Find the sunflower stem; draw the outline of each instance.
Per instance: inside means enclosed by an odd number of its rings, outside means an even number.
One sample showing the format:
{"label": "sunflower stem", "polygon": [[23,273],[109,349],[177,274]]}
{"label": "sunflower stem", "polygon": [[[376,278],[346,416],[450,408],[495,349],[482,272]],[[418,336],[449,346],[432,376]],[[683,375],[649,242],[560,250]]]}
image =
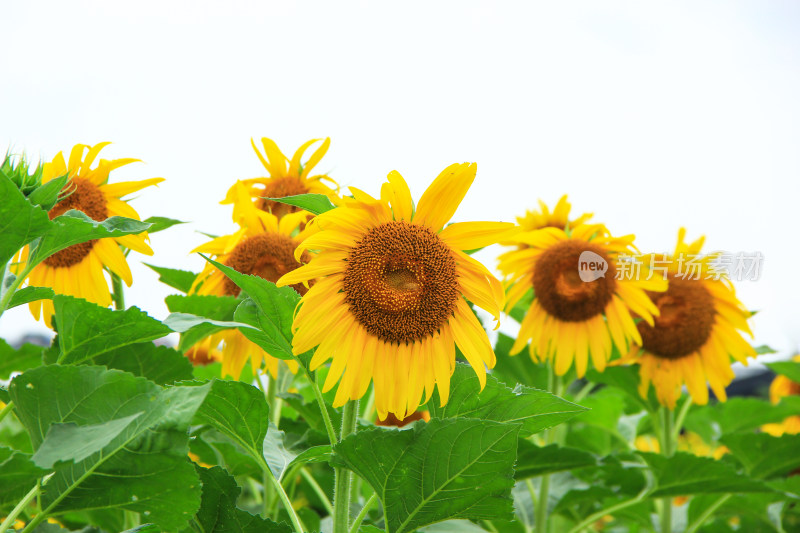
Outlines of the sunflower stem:
{"label": "sunflower stem", "polygon": [[[534,516],[536,533],[547,533],[548,529],[548,511],[550,480],[550,475],[546,474],[541,477],[539,489],[539,494]],[[559,397],[562,393],[563,379],[555,374],[552,364],[548,364],[548,391]],[[545,431],[544,436],[545,445],[553,443],[556,436],[556,429],[550,429]]]}
{"label": "sunflower stem", "polygon": [[112,300],[114,304],[114,308],[117,310],[124,310],[125,308],[124,291],[122,279],[115,273],[111,271],[112,289]]}
{"label": "sunflower stem", "polygon": [[[661,433],[661,454],[667,457],[671,457],[674,453],[675,447],[675,443],[677,436],[674,430],[674,412],[666,407],[662,407],[659,413],[662,424]],[[671,533],[672,529],[672,497],[664,497],[661,501],[660,517],[661,533]]]}
{"label": "sunflower stem", "polygon": [[[340,467],[335,469],[334,513],[333,516],[333,533],[348,533],[349,526],[350,489],[352,478],[352,474],[349,470]],[[358,409],[358,400],[347,402],[343,409],[341,432],[339,442],[355,432]]]}
{"label": "sunflower stem", "polygon": [[686,399],[680,409],[676,418],[673,425],[673,433],[672,437],[674,442],[676,442],[681,432],[686,415],[687,415],[692,403],[692,397],[687,395]]}
{"label": "sunflower stem", "polygon": [[[278,377],[281,369],[279,363],[275,377],[269,375],[266,393],[266,398],[269,408],[269,419],[274,423],[277,429],[280,419],[280,406],[276,405],[278,401],[277,395],[278,381]],[[277,495],[273,489],[267,478],[267,474],[265,471],[263,481],[264,485],[263,516],[268,519],[272,516],[273,503],[277,503],[276,500]],[[263,387],[261,377],[257,375],[256,378],[257,382]]]}
{"label": "sunflower stem", "polygon": [[[0,525],[0,532],[5,532],[12,528],[18,517],[22,512],[39,493],[40,488],[39,481],[17,504],[11,512]],[[24,529],[27,531],[28,527]]]}
{"label": "sunflower stem", "polygon": [[10,414],[13,409],[13,401],[9,400],[9,401],[0,411],[0,421],[1,421],[9,414]]}
{"label": "sunflower stem", "polygon": [[333,515],[333,507],[325,492],[309,472],[307,468],[301,467],[299,471],[304,480],[309,484],[320,499],[323,505],[329,514]]}
{"label": "sunflower stem", "polygon": [[713,503],[694,521],[686,528],[686,533],[693,533],[698,530],[719,507],[732,497],[732,494],[725,494],[721,496]]}
{"label": "sunflower stem", "polygon": [[367,500],[359,513],[355,519],[348,533],[357,533],[360,526],[367,514],[374,504],[378,499],[377,493],[373,493],[371,497]]}

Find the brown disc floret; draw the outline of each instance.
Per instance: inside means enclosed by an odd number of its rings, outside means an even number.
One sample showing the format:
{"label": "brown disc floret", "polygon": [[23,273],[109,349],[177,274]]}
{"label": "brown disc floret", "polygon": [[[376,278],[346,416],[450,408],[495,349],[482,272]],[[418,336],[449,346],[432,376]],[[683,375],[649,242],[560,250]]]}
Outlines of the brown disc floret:
{"label": "brown disc floret", "polygon": [[372,228],[350,251],[344,278],[344,290],[350,311],[369,333],[388,343],[409,343],[432,336],[452,314],[459,296],[455,260],[448,246],[428,227],[394,220]]}
{"label": "brown disc floret", "polygon": [[[297,243],[289,236],[273,233],[265,233],[246,238],[237,245],[224,263],[241,273],[258,276],[274,283],[283,275],[298,268],[310,260],[310,255],[304,251],[300,263],[295,260],[294,253]],[[225,295],[238,296],[240,289],[230,278],[226,277],[223,284]],[[305,294],[307,290],[303,284],[290,285],[301,295]]]}
{"label": "brown disc floret", "polygon": [[694,280],[679,278],[671,275],[669,279],[668,290],[660,293],[652,292],[647,294],[658,308],[660,313],[652,327],[642,321],[637,326],[642,338],[642,347],[653,355],[667,359],[679,359],[700,349],[710,337],[716,314],[713,297],[701,280]]}
{"label": "brown disc floret", "polygon": [[299,207],[294,206],[265,199],[268,198],[282,198],[310,192],[303,182],[297,177],[272,178],[266,185],[262,193],[262,197],[257,200],[256,205],[259,209],[271,213],[279,218],[287,214],[299,211]]}
{"label": "brown disc floret", "polygon": [[[568,240],[559,243],[544,251],[537,259],[533,275],[533,286],[536,299],[548,314],[562,321],[573,322],[583,321],[602,313],[611,300],[616,287],[615,268],[604,249],[588,242]],[[609,267],[604,276],[590,281],[583,281],[580,276],[579,264],[581,253],[592,252],[604,260]]]}
{"label": "brown disc floret", "polygon": [[[73,178],[66,187],[73,192],[64,199],[58,202],[48,213],[51,220],[72,209],[80,210],[93,220],[100,222],[108,218],[107,202],[103,193],[96,185],[85,179],[79,178]],[[45,264],[53,268],[69,267],[79,263],[92,251],[96,239],[68,247],[56,253],[44,260]]]}

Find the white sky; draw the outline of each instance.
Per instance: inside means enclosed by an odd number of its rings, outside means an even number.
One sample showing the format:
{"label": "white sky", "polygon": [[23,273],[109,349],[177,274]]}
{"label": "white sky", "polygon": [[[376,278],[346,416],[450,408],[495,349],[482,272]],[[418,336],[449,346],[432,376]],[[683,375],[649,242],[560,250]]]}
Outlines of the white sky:
{"label": "white sky", "polygon": [[[762,311],[754,319],[757,344],[768,343],[786,355],[800,345],[797,224],[795,215],[800,187],[800,2],[745,2],[414,2],[401,4],[356,2],[5,2],[2,8],[0,146],[47,158],[78,143],[115,142],[102,153],[106,157],[136,157],[146,161],[112,173],[112,181],[164,176],[167,182],[142,192],[133,205],[143,217],[159,214],[192,222],[153,236],[154,258],[130,255],[135,282],[126,299],[161,319],[168,314],[162,298],[171,292],[139,261],[199,271],[203,260],[187,253],[206,238],[196,232],[231,233],[230,207],[218,205],[232,181],[264,174],[248,143],[251,137],[271,136],[289,154],[308,138],[331,136],[331,148],[319,167],[344,185],[355,185],[375,193],[390,169],[402,172],[417,199],[437,173],[452,162],[478,161],[478,178],[454,220],[512,220],[542,198],[550,204],[568,192],[577,211],[592,211],[617,234],[633,232],[642,251],[672,250],[679,225],[688,226],[690,238],[706,233],[708,250],[760,251],[764,256],[761,280],[738,283],[739,295],[748,307]],[[13,341],[24,331],[47,331],[21,307],[2,316],[0,335]]]}

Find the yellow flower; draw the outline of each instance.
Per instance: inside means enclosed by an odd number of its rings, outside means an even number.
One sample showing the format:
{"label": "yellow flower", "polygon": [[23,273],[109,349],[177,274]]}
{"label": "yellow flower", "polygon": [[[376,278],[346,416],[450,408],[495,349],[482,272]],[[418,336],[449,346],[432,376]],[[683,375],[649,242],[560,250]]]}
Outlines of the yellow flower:
{"label": "yellow flower", "polygon": [[[652,381],[660,404],[673,410],[681,393],[681,386],[686,385],[694,403],[704,405],[708,400],[707,381],[720,402],[726,400],[725,388],[732,380],[731,358],[746,364],[747,357],[755,355],[755,351],[739,331],[752,335],[746,319],[751,315],[736,297],[734,288],[729,279],[714,269],[715,254],[700,256],[704,237],[690,244],[684,243],[685,229],[681,227],[674,255],[663,259],[669,283],[667,292],[649,295],[661,313],[654,324],[638,323],[641,339],[621,362],[640,364],[640,394],[645,398]],[[690,272],[687,260],[691,260],[692,266]]]}
{"label": "yellow flower", "polygon": [[[71,246],[51,256],[35,267],[27,279],[30,286],[52,287],[56,293],[79,297],[103,306],[109,306],[112,301],[107,281],[103,273],[104,267],[118,275],[129,287],[132,283],[132,276],[121,246],[148,255],[154,254],[147,242],[147,232],[136,235],[99,239]],[[72,193],[56,204],[49,212],[51,220],[71,209],[80,210],[95,221],[102,221],[114,215],[140,220],[138,213],[121,198],[146,187],[162,182],[164,178],[154,178],[138,181],[108,183],[109,173],[117,168],[138,160],[132,159],[100,160],[95,168],[91,168],[101,149],[110,143],[105,142],[92,146],[78,144],[72,150],[67,164],[60,151],[52,161],[44,165],[42,182],[46,183],[52,179],[68,174],[70,179],[64,189]],[[42,300],[28,304],[33,315],[38,320],[43,313],[46,324],[50,327],[53,308],[52,300]],[[23,263],[29,254],[27,246],[21,253],[20,259]]]}
{"label": "yellow flower", "polygon": [[[622,275],[620,258],[634,255],[633,236],[613,238],[602,225],[579,224],[567,230],[551,226],[521,232],[507,243],[517,245],[517,249],[502,254],[499,259],[499,268],[506,278],[508,287],[506,308],[510,310],[532,289],[534,298],[520,326],[520,332],[511,350],[512,355],[521,352],[530,341],[529,353],[533,360],[550,360],[557,375],[565,375],[574,361],[578,378],[585,374],[590,356],[595,369],[602,372],[610,359],[614,344],[621,353],[627,350],[631,342],[642,342],[632,312],[650,324],[659,312],[644,291],[665,291],[666,281],[657,277],[648,278],[646,269],[635,276]],[[580,262],[593,261],[597,269],[581,271]],[[560,216],[567,218],[562,208]]]}
{"label": "yellow flower", "polygon": [[[778,404],[782,398],[789,396],[795,396],[800,395],[800,383],[795,382],[783,375],[777,375],[774,379],[770,386],[770,399],[773,404]],[[778,423],[766,424],[762,426],[762,430],[767,433],[777,437],[786,434],[796,434],[800,433],[800,416],[791,416]],[[796,355],[793,359],[796,362],[800,362],[800,355]]]}
{"label": "yellow flower", "polygon": [[[298,244],[305,234],[299,230],[308,218],[308,212],[300,211],[286,215],[279,220],[275,215],[257,209],[250,200],[245,184],[239,182],[233,188],[240,229],[234,234],[216,238],[192,251],[215,255],[217,261],[233,268],[241,273],[255,275],[273,282],[310,260],[310,254],[306,253],[296,260],[294,255]],[[187,355],[205,352],[212,353],[221,342],[222,374],[238,378],[248,358],[254,371],[263,365],[271,375],[277,376],[279,360],[249,340],[237,329],[222,331],[203,340],[192,348]],[[241,290],[223,273],[214,267],[210,262],[197,277],[190,292],[203,295],[238,296]],[[292,287],[302,295],[308,289],[302,284],[297,284]],[[291,371],[296,372],[297,364],[293,361],[285,361]]]}
{"label": "yellow flower", "polygon": [[525,215],[517,218],[518,225],[525,231],[531,231],[548,227],[564,229],[568,226],[572,228],[585,223],[594,216],[590,213],[584,214],[570,221],[569,216],[571,209],[571,205],[567,199],[567,195],[563,195],[557,203],[552,212],[546,204],[541,200],[539,200],[539,210],[528,210]]}
{"label": "yellow flower", "polygon": [[497,222],[464,222],[442,227],[452,217],[475,178],[475,164],[451,164],[432,182],[415,208],[407,184],[397,171],[390,173],[378,200],[351,186],[354,198],[343,198],[341,206],[316,217],[310,225],[317,230],[297,248],[296,256],[307,249],[320,251],[308,264],[279,279],[278,286],[319,279],[303,298],[294,321],[293,352],[300,354],[317,347],[310,365],[314,370],[329,359],[333,360],[322,390],[328,391],[339,381],[334,407],[362,397],[372,380],[379,419],[385,419],[390,412],[403,419],[438,389],[442,405],[449,399],[449,385],[455,362],[455,344],[460,348],[476,373],[483,388],[487,364],[491,369],[496,361],[488,336],[463,297],[491,313],[498,321],[503,299],[502,287],[484,266],[463,252],[495,243],[514,230],[514,224]]}
{"label": "yellow flower", "polygon": [[[326,138],[305,163],[301,161],[303,155],[308,148],[321,139],[313,139],[305,143],[298,149],[290,160],[282,153],[274,141],[265,137],[261,139],[264,150],[263,155],[252,139],[251,143],[259,159],[270,175],[241,181],[247,186],[256,208],[269,212],[280,218],[287,214],[297,212],[300,208],[264,199],[268,198],[279,198],[310,193],[322,194],[335,197],[337,191],[325,184],[326,180],[336,188],[336,183],[326,175],[310,175],[311,170],[318,164],[327,151],[330,144],[330,138]],[[238,195],[233,186],[222,203],[235,203],[234,198]],[[234,212],[234,221],[239,217],[235,207]]]}

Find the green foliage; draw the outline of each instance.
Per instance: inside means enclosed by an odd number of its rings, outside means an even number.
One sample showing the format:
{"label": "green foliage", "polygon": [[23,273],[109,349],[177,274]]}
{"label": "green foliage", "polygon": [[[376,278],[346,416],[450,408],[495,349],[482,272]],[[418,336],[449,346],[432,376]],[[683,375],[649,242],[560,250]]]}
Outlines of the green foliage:
{"label": "green foliage", "polygon": [[597,465],[596,459],[592,454],[576,448],[564,447],[553,444],[542,447],[534,445],[529,440],[520,439],[515,470],[515,479],[519,480],[550,473],[564,471],[569,471]]}
{"label": "green foliage", "polygon": [[184,293],[188,293],[198,274],[193,272],[178,269],[174,269],[152,265],[147,263],[142,263],[144,264],[154,271],[159,274],[159,281]]}
{"label": "green foliage", "polygon": [[52,300],[55,294],[51,288],[47,287],[38,287],[28,286],[16,291],[12,297],[8,306],[9,309],[31,302],[44,299],[50,299]]}
{"label": "green foliage", "polygon": [[369,483],[381,499],[388,523],[386,532],[397,533],[414,530],[425,525],[453,518],[478,519],[507,519],[511,514],[510,490],[513,485],[513,467],[521,425],[469,419],[433,420],[426,424],[418,424],[408,431],[397,431],[378,429],[362,431],[345,439],[335,447],[334,461],[348,467]]}
{"label": "green foliage", "polygon": [[185,224],[186,222],[170,218],[157,216],[155,216],[146,218],[143,222],[151,225],[147,230],[149,234],[159,232],[167,229],[175,225],[181,224]]}
{"label": "green foliage", "polygon": [[566,401],[547,392],[519,385],[513,390],[501,384],[491,375],[487,376],[485,389],[481,392],[479,381],[473,369],[467,365],[457,362],[455,371],[451,379],[450,397],[445,407],[440,407],[440,401],[437,390],[427,405],[432,418],[471,418],[501,422],[521,423],[521,436],[527,436],[559,424],[586,410],[580,406]]}
{"label": "green foliage", "polygon": [[790,361],[780,361],[782,362],[766,363],[767,366],[776,373],[784,376],[797,383],[800,383],[800,362]]}
{"label": "green foliage", "polygon": [[780,437],[774,437],[764,433],[757,434],[737,434],[727,435],[720,440],[731,450],[733,457],[743,465],[749,475],[757,479],[768,479],[790,473],[800,467],[800,435],[784,435]]}
{"label": "green foliage", "polygon": [[321,214],[335,208],[327,196],[320,194],[302,194],[277,198],[266,197],[265,199],[298,207],[315,215]]}
{"label": "green foliage", "polygon": [[19,189],[8,176],[0,171],[0,196],[3,200],[0,204],[0,233],[3,237],[0,241],[0,265],[5,265],[16,254],[19,249],[45,234],[53,226],[45,210],[30,203]]}
{"label": "green foliage", "polygon": [[4,340],[0,338],[0,379],[7,380],[12,372],[21,372],[33,368],[42,364],[42,357],[43,347],[31,344],[24,344],[20,348],[15,350]]}
{"label": "green foliage", "polygon": [[710,458],[700,457],[686,453],[680,452],[668,458],[661,455],[650,453],[640,453],[652,471],[656,481],[656,489],[651,493],[651,497],[672,496],[677,496],[704,493],[755,492],[769,492],[770,490],[766,485],[737,473],[733,467],[725,463]]}
{"label": "green foliage", "polygon": [[165,322],[173,329],[182,333],[178,349],[183,352],[190,348],[197,342],[212,334],[236,326],[229,323],[233,320],[235,310],[242,300],[229,296],[195,295],[186,296],[182,295],[171,295],[166,297],[165,301],[169,310],[173,313]]}

